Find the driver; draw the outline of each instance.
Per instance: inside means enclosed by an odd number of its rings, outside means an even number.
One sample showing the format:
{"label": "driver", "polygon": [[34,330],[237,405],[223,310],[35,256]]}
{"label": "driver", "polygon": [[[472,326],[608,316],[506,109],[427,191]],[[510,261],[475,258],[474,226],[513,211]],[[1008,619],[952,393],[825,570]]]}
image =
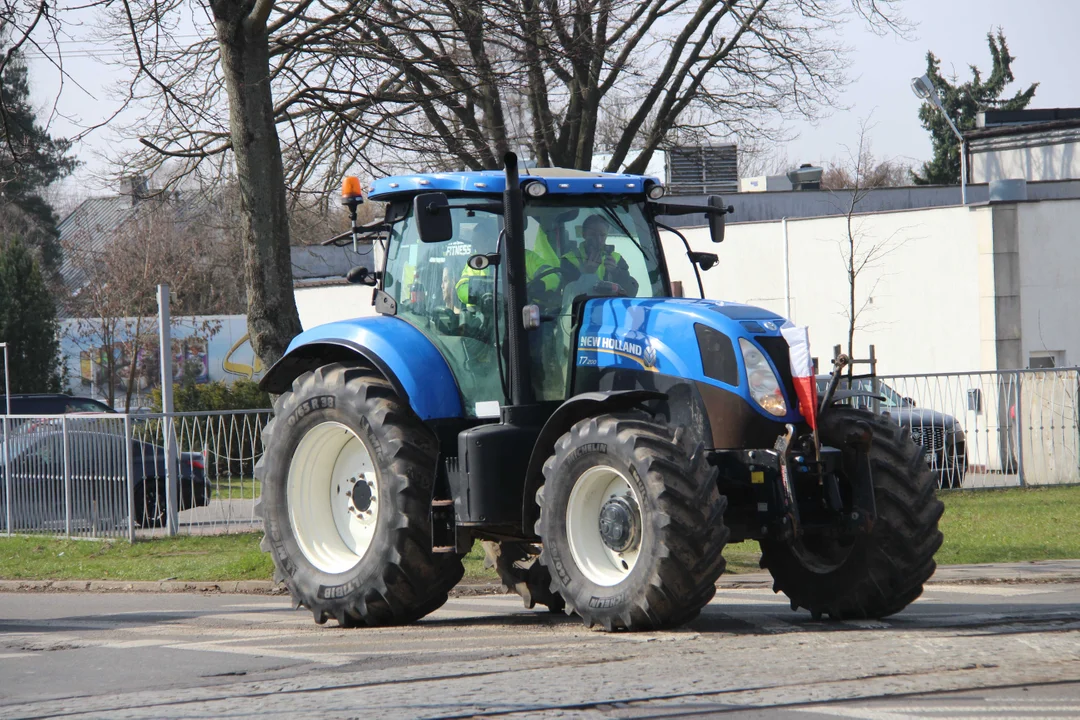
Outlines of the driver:
{"label": "driver", "polygon": [[606,241],[610,224],[604,216],[595,214],[590,216],[583,222],[582,231],[584,240],[578,247],[563,255],[561,259],[561,267],[567,276],[595,274],[600,281],[616,285],[616,292],[620,291],[631,297],[637,296],[638,283],[631,274],[627,262]]}

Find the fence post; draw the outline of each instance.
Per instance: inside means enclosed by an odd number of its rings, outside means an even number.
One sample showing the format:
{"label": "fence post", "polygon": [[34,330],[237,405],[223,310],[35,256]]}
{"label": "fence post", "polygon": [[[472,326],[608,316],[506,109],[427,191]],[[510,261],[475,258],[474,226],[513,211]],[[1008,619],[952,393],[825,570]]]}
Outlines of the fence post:
{"label": "fence post", "polygon": [[69,442],[67,416],[65,414],[62,418],[63,471],[64,496],[65,518],[65,530],[66,536],[70,539],[72,532],[71,486],[70,468],[69,459],[70,454],[69,449]]}
{"label": "fence post", "polygon": [[162,410],[164,414],[163,430],[164,434],[167,526],[169,535],[174,536],[178,533],[177,472],[177,451],[173,420],[173,379],[169,285],[163,284],[157,287],[162,388]]}
{"label": "fence post", "polygon": [[4,474],[4,489],[6,524],[5,523],[6,534],[11,535],[12,533],[13,518],[12,503],[13,499],[12,492],[8,428],[9,416],[5,415],[3,421],[3,439],[4,443],[3,450]]}
{"label": "fence post", "polygon": [[1024,445],[1023,422],[1022,397],[1022,374],[1018,369],[1014,374],[1016,387],[1015,398],[1015,415],[1017,451],[1017,468],[1019,485],[1022,487],[1026,486],[1024,466]]}
{"label": "fence post", "polygon": [[134,501],[134,463],[133,441],[129,414],[125,413],[124,418],[124,431],[126,454],[126,491],[128,514],[127,533],[130,544],[135,541],[134,514],[135,510]]}
{"label": "fence post", "polygon": [[880,414],[881,412],[879,396],[881,395],[880,381],[877,376],[876,354],[875,345],[869,344],[869,362],[872,379],[872,390],[873,396],[871,400],[872,410],[875,415]]}

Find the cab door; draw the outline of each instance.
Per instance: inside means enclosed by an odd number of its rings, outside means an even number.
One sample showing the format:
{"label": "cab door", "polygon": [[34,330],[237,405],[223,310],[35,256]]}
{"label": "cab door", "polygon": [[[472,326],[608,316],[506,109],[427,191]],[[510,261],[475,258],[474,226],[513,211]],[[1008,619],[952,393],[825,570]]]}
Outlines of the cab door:
{"label": "cab door", "polygon": [[397,316],[423,332],[441,352],[456,380],[467,416],[477,418],[498,418],[500,406],[507,402],[505,276],[495,277],[495,267],[476,272],[465,263],[471,255],[495,253],[502,219],[495,214],[452,207],[453,237],[446,242],[424,243],[420,239],[411,210],[392,227],[383,288],[397,303]]}

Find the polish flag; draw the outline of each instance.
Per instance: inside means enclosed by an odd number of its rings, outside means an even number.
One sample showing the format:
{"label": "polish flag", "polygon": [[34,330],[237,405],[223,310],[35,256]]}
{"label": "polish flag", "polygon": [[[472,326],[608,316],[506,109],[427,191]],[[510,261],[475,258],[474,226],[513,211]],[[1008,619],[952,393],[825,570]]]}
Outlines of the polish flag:
{"label": "polish flag", "polygon": [[790,364],[796,392],[798,399],[800,412],[811,427],[816,430],[817,424],[817,407],[818,401],[817,388],[810,351],[808,335],[808,328],[804,326],[783,327],[781,332],[789,347]]}

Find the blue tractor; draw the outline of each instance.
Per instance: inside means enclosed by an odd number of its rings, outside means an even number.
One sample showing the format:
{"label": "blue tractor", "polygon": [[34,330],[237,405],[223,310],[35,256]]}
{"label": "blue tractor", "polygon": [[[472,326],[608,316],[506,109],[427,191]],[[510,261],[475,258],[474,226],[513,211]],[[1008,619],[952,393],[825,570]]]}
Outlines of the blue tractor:
{"label": "blue tractor", "polygon": [[[839,366],[817,413],[800,413],[782,316],[744,304],[675,297],[659,236],[664,216],[704,212],[714,241],[722,241],[727,208],[714,196],[704,206],[668,203],[655,177],[555,169],[520,170],[510,153],[504,171],[419,174],[378,179],[368,197],[386,203],[384,220],[356,228],[357,189],[345,193],[354,218],[352,238],[373,236],[378,269],[351,271],[349,280],[374,287],[375,316],[317,326],[299,335],[262,380],[263,389],[278,395],[256,476],[261,480],[265,544],[295,603],[343,626],[400,624],[417,620],[441,606],[463,573],[461,558],[479,538],[503,581],[531,607],[538,603],[611,631],[674,627],[695,617],[714,595],[726,542],[758,540],[762,562],[795,608],[838,619],[882,617],[901,610],[920,595],[942,540],[934,481],[911,435],[878,416],[841,404],[847,391],[836,391]],[[696,273],[715,265],[717,257],[685,245]]]}

